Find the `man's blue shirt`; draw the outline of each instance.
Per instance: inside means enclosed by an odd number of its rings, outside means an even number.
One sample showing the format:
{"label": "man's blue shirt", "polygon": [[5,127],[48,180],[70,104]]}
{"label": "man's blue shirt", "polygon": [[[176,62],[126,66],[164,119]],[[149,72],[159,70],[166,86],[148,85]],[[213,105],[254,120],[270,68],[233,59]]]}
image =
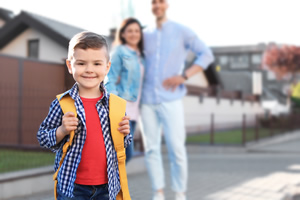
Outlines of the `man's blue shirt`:
{"label": "man's blue shirt", "polygon": [[173,76],[181,75],[184,68],[185,61],[188,51],[192,51],[196,56],[195,64],[201,66],[204,70],[214,60],[212,52],[198,37],[193,31],[186,27],[172,21],[166,21],[161,28],[147,28],[144,32],[145,55],[146,61],[145,72],[142,96],[142,103],[147,104],[158,104],[163,102],[172,101],[182,98],[186,93],[186,89],[183,84],[177,87],[175,91],[167,90],[163,87],[163,81]]}

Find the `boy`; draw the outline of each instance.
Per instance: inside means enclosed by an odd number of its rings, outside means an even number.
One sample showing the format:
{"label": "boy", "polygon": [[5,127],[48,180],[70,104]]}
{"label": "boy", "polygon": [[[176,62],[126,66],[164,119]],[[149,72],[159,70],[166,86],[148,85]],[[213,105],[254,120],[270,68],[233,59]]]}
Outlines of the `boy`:
{"label": "boy", "polygon": [[[101,36],[94,33],[85,31],[76,35],[70,40],[66,64],[69,72],[73,77],[76,82],[72,88],[62,95],[69,95],[74,99],[78,117],[76,118],[73,112],[68,112],[63,114],[57,99],[52,102],[48,115],[41,125],[37,134],[38,140],[41,146],[51,149],[56,152],[55,165],[55,172],[58,168],[62,154],[62,147],[69,138],[70,131],[75,130],[75,135],[73,141],[62,164],[57,176],[58,183],[57,188],[58,200],[67,199],[89,199],[114,200],[120,189],[118,163],[112,140],[110,133],[108,105],[109,96],[104,87],[103,81],[109,70],[110,65],[107,41]],[[125,115],[119,125],[119,131],[125,135],[124,144],[125,148],[130,143],[132,138],[129,132],[129,117]]]}

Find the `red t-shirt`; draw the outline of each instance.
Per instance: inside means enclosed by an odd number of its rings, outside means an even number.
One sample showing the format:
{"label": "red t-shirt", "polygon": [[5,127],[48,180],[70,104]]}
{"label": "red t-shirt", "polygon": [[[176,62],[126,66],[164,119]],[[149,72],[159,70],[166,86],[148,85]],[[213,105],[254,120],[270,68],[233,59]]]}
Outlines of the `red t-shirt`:
{"label": "red t-shirt", "polygon": [[86,138],[82,152],[81,156],[81,160],[78,167],[77,172],[75,183],[85,185],[99,185],[104,184],[108,182],[107,173],[107,168],[106,151],[103,136],[101,125],[98,113],[96,108],[96,104],[102,97],[90,99],[81,97],[83,104],[85,112],[87,133]]}

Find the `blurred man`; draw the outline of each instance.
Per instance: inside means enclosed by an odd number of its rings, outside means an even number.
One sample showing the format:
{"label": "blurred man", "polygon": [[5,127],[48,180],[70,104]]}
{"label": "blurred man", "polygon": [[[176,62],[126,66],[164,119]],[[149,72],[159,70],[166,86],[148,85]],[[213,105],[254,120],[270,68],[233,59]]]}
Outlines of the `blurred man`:
{"label": "blurred man", "polygon": [[[198,37],[195,33],[188,28],[175,22],[168,20],[166,16],[166,12],[169,6],[167,0],[152,0],[152,11],[156,19],[156,27],[152,28],[148,28],[144,31],[146,64],[142,98],[142,105],[141,109],[145,144],[146,163],[154,192],[153,200],[164,200],[164,195],[163,190],[165,186],[163,166],[161,152],[161,128],[162,126],[167,147],[171,170],[171,186],[175,193],[176,200],[185,200],[187,187],[187,158],[185,144],[185,135],[184,114],[182,100],[186,93],[186,89],[183,84],[190,77],[206,68],[213,60],[213,56],[211,51]],[[185,71],[183,71],[185,59],[188,50],[194,52],[197,57],[193,65]]]}

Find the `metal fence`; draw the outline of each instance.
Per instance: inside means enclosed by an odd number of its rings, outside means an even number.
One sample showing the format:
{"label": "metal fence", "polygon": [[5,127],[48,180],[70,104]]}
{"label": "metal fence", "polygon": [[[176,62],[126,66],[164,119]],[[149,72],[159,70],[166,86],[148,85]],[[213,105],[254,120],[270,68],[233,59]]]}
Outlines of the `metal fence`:
{"label": "metal fence", "polygon": [[271,137],[293,131],[300,128],[300,111],[294,110],[289,113],[284,113],[274,116],[275,115],[259,114],[255,115],[251,114],[245,114],[234,116],[229,114],[221,116],[230,119],[230,118],[238,118],[241,120],[237,120],[233,123],[224,122],[224,120],[217,120],[221,117],[212,113],[213,114],[204,116],[211,119],[210,120],[209,128],[204,131],[188,135],[187,139],[187,143],[192,143],[214,145],[244,145],[249,142],[259,141],[264,138]]}

